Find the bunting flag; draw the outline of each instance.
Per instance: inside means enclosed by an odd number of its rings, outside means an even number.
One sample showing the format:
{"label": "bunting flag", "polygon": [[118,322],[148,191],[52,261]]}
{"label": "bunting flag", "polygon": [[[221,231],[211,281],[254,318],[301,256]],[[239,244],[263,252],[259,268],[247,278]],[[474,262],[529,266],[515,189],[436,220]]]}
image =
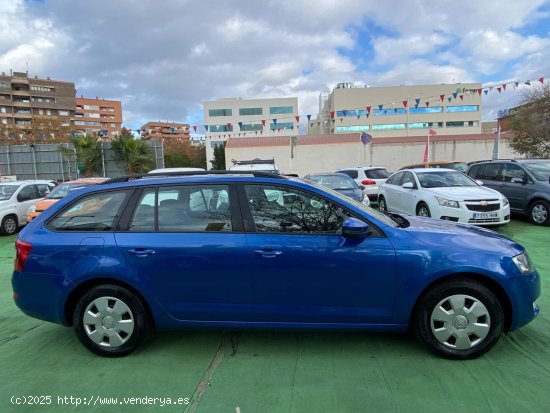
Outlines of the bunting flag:
{"label": "bunting flag", "polygon": [[480,88],[477,89],[478,95],[481,95],[482,91],[482,89]]}
{"label": "bunting flag", "polygon": [[204,125],[205,130],[207,133],[209,129],[209,125]]}
{"label": "bunting flag", "polygon": [[194,124],[193,128],[196,133],[197,130],[197,126],[195,125]]}
{"label": "bunting flag", "polygon": [[515,83],[515,88],[517,89],[519,85],[519,83],[517,80]]}
{"label": "bunting flag", "polygon": [[312,123],[314,122],[310,123],[310,127],[313,128],[314,123]]}
{"label": "bunting flag", "polygon": [[528,79],[528,81],[524,82],[525,85],[531,85],[531,83]]}
{"label": "bunting flag", "polygon": [[341,124],[343,122],[343,118],[341,116],[340,120]]}
{"label": "bunting flag", "polygon": [[308,122],[309,122],[311,118],[311,114],[308,114],[307,116]]}
{"label": "bunting flag", "polygon": [[461,95],[459,96],[461,100],[462,102],[464,98],[464,95]]}
{"label": "bunting flag", "polygon": [[277,119],[273,118],[275,119],[272,119],[274,125],[278,124],[277,123]]}
{"label": "bunting flag", "polygon": [[402,101],[402,102],[405,108],[407,108],[408,102],[409,101],[406,100]]}
{"label": "bunting flag", "polygon": [[430,102],[428,101],[426,102],[425,103],[426,107],[429,107]]}
{"label": "bunting flag", "polygon": [[264,128],[266,124],[266,120],[264,119],[262,120],[261,121],[261,122],[263,126]]}
{"label": "bunting flag", "polygon": [[485,95],[487,95],[489,91],[490,90],[484,90]]}
{"label": "bunting flag", "polygon": [[360,120],[360,116],[362,115],[358,114],[356,115],[358,120],[359,118]]}
{"label": "bunting flag", "polygon": [[296,122],[299,123],[300,117],[298,114],[296,117],[295,115]]}
{"label": "bunting flag", "polygon": [[506,84],[502,84],[503,91],[504,90],[506,89]]}
{"label": "bunting flag", "polygon": [[453,98],[456,99],[458,94],[459,93],[456,92],[452,93]]}
{"label": "bunting flag", "polygon": [[441,95],[440,96],[441,102],[443,102],[445,97],[445,95],[443,94]]}
{"label": "bunting flag", "polygon": [[501,87],[497,87],[498,92],[501,93]]}
{"label": "bunting flag", "polygon": [[229,131],[230,129],[231,131],[232,127],[231,123],[226,123],[226,126]]}
{"label": "bunting flag", "polygon": [[385,105],[381,104],[379,106],[378,104],[379,110],[380,111],[384,110],[383,109],[383,106]]}
{"label": "bunting flag", "polygon": [[542,84],[544,84],[544,77],[541,77],[537,80]]}
{"label": "bunting flag", "polygon": [[239,130],[242,130],[243,122],[241,121],[242,122],[238,122],[239,128]]}
{"label": "bunting flag", "polygon": [[415,101],[415,107],[419,107],[418,106],[420,102],[420,98],[416,98]]}
{"label": "bunting flag", "polygon": [[335,111],[331,111],[330,114],[332,120],[334,120]]}
{"label": "bunting flag", "polygon": [[368,116],[371,112],[371,106],[366,106],[367,114],[367,118]]}

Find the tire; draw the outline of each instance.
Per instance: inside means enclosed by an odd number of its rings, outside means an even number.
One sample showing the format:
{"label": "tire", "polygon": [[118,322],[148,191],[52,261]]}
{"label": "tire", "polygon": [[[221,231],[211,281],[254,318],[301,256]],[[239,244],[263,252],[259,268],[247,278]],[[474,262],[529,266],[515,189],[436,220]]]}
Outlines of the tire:
{"label": "tire", "polygon": [[0,233],[3,235],[12,235],[17,231],[18,225],[18,221],[16,216],[12,215],[8,215],[3,218],[0,227]]}
{"label": "tire", "polygon": [[537,200],[530,205],[529,212],[529,217],[532,223],[536,225],[546,226],[550,225],[550,207],[549,203],[543,200]]}
{"label": "tire", "polygon": [[498,341],[503,332],[504,324],[504,315],[502,307],[495,295],[484,285],[475,281],[467,279],[455,279],[434,287],[421,297],[416,307],[413,322],[413,328],[418,339],[431,351],[435,354],[445,358],[461,360],[475,358],[490,350]]}
{"label": "tire", "polygon": [[379,211],[382,212],[387,212],[387,205],[384,197],[382,195],[378,200]]}
{"label": "tire", "polygon": [[431,217],[431,213],[429,208],[427,204],[423,202],[420,202],[417,206],[416,211],[416,215],[419,216],[427,217]]}
{"label": "tire", "polygon": [[147,314],[141,301],[136,295],[124,288],[114,285],[100,285],[93,288],[81,297],[76,306],[73,316],[73,325],[77,336],[83,345],[92,352],[101,356],[110,357],[121,357],[130,354],[143,342],[149,329]]}

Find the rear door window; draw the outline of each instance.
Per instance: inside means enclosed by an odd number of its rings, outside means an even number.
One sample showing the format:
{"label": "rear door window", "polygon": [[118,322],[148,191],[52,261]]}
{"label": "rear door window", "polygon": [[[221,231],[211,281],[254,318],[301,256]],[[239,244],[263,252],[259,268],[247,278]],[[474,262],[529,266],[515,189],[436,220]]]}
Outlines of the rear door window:
{"label": "rear door window", "polygon": [[503,164],[497,163],[489,163],[484,165],[483,169],[478,173],[477,178],[483,180],[491,180],[496,181],[500,180],[499,172],[502,165]]}
{"label": "rear door window", "polygon": [[354,179],[357,179],[358,177],[358,171],[356,170],[342,170],[337,172],[342,173],[343,173],[349,176]]}
{"label": "rear door window", "polygon": [[367,178],[372,179],[387,179],[390,175],[386,169],[385,169],[379,168],[381,169],[374,169],[366,170],[364,171]]}

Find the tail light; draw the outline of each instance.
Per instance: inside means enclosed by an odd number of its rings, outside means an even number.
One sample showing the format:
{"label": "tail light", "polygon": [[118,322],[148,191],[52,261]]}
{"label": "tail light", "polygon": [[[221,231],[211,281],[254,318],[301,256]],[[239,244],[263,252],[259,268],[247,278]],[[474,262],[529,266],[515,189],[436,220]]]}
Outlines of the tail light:
{"label": "tail light", "polygon": [[15,271],[21,272],[30,253],[33,244],[17,239],[15,246],[16,250],[16,255],[14,263],[14,267]]}
{"label": "tail light", "polygon": [[361,181],[362,185],[368,186],[369,185],[376,185],[376,181],[368,179],[366,179]]}

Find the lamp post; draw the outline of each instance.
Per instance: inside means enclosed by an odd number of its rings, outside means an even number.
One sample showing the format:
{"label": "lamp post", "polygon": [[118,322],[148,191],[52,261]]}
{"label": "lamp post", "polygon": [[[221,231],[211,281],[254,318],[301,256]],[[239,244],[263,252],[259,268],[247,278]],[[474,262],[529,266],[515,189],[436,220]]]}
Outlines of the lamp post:
{"label": "lamp post", "polygon": [[105,178],[106,177],[105,164],[104,150],[103,141],[103,131],[99,131],[98,134],[98,140],[96,141],[100,142],[101,146],[101,154],[102,164],[103,178]]}

